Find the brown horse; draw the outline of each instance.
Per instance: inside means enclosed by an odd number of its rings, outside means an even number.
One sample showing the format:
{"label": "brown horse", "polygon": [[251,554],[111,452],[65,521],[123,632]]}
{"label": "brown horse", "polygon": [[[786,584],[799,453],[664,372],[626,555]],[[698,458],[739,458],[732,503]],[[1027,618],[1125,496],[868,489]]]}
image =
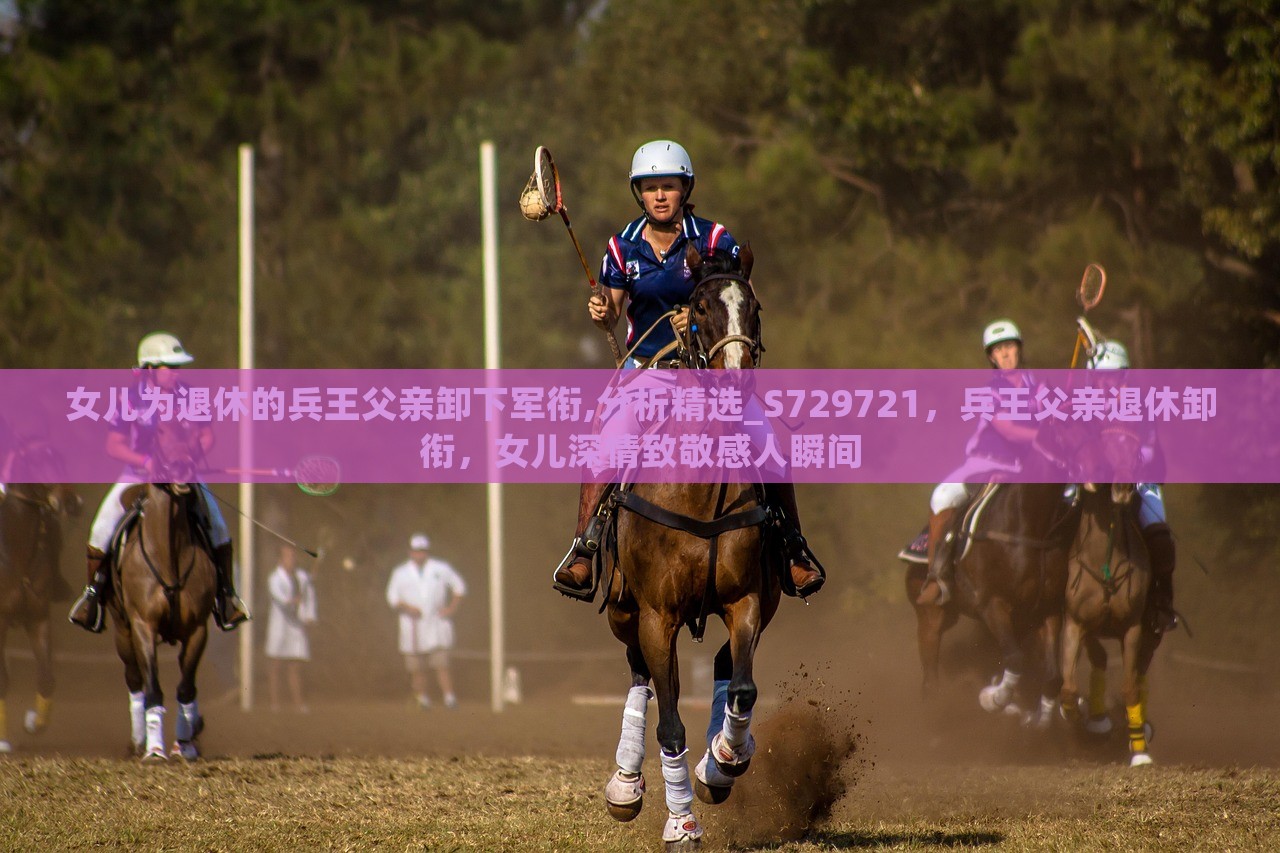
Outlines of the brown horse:
{"label": "brown horse", "polygon": [[133,749],[146,760],[166,760],[164,734],[164,699],[159,680],[157,653],[158,643],[180,644],[179,664],[182,676],[177,689],[178,711],[174,755],[193,761],[199,754],[197,739],[204,725],[197,703],[196,672],[208,638],[208,620],[213,607],[216,584],[215,568],[197,518],[203,514],[201,488],[196,484],[192,437],[180,422],[163,422],[158,429],[154,457],[158,477],[172,482],[144,484],[127,490],[120,500],[128,507],[139,507],[140,517],[124,536],[113,564],[115,575],[109,607],[115,626],[115,648],[125,668],[125,679],[129,690]]}
{"label": "brown horse", "polygon": [[[691,810],[693,796],[686,754],[686,731],[679,715],[678,632],[686,624],[698,640],[709,615],[720,616],[730,636],[715,658],[712,729],[708,749],[696,768],[698,798],[708,802],[723,802],[736,778],[746,770],[756,746],[748,728],[758,692],[752,677],[753,653],[781,598],[780,573],[766,539],[772,539],[762,488],[746,473],[724,470],[719,482],[707,484],[639,484],[621,487],[613,498],[619,507],[613,537],[616,558],[608,580],[606,604],[611,631],[624,644],[632,678],[617,755],[618,769],[605,787],[609,811],[618,820],[630,820],[640,812],[645,787],[641,769],[645,746],[645,718],[649,698],[656,692],[659,717],[657,729],[668,812],[663,838],[669,846],[697,844],[703,830]],[[691,296],[690,363],[733,370],[754,368],[760,351],[759,306],[749,281],[752,259],[749,249],[743,249],[740,260],[724,254],[704,260],[691,248],[686,258],[696,283]]]}
{"label": "brown horse", "polygon": [[[0,752],[8,752],[6,698],[10,681],[5,660],[5,646],[10,626],[20,621],[27,633],[35,661],[36,689],[35,708],[25,712],[24,729],[31,734],[39,734],[50,722],[55,684],[49,611],[51,601],[68,597],[59,567],[62,539],[62,514],[78,515],[83,501],[70,485],[42,482],[8,484],[6,497],[0,504]],[[27,442],[13,452],[4,467],[7,478],[48,479],[61,474],[61,460],[47,442]]]}
{"label": "brown horse", "polygon": [[[916,605],[918,642],[926,695],[930,695],[937,684],[941,636],[963,613],[983,623],[999,646],[1004,672],[998,681],[980,690],[979,704],[990,713],[1016,711],[1015,697],[1023,694],[1040,705],[1024,714],[1024,722],[1047,728],[1057,701],[1060,672],[1058,651],[1066,573],[1067,548],[1071,540],[1073,519],[1063,498],[1066,482],[1000,483],[984,503],[971,536],[956,530],[954,593],[947,605]],[[1042,466],[1038,474],[1028,471],[1027,479],[1063,480],[1067,478],[1038,453],[1032,453],[1028,466]],[[907,592],[913,603],[925,578],[922,566],[907,575]],[[958,513],[957,524],[969,516]]]}
{"label": "brown horse", "polygon": [[[1070,722],[1083,723],[1094,733],[1106,733],[1110,728],[1105,709],[1105,674],[1108,655],[1100,640],[1110,638],[1120,641],[1124,672],[1123,694],[1129,731],[1130,766],[1141,766],[1153,762],[1147,750],[1149,732],[1146,716],[1146,674],[1161,638],[1146,617],[1151,579],[1150,559],[1137,519],[1138,502],[1134,484],[1084,485],[1080,493],[1082,519],[1070,551],[1062,648],[1061,712]],[[1122,467],[1136,459],[1138,443],[1135,437],[1114,429],[1104,435],[1104,451],[1118,473],[1132,473]],[[1093,667],[1089,703],[1090,720],[1082,721],[1077,673],[1078,653],[1083,642]]]}

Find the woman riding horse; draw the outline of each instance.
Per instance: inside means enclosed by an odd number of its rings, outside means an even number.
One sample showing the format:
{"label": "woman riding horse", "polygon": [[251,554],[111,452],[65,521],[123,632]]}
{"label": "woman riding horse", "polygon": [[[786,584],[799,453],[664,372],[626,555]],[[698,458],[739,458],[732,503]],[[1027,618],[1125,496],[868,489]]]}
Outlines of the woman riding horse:
{"label": "woman riding horse", "polygon": [[[69,612],[70,621],[96,634],[105,628],[103,604],[108,600],[111,574],[106,565],[106,555],[117,527],[127,511],[120,499],[131,486],[154,480],[157,473],[154,462],[158,414],[153,413],[144,401],[147,389],[160,389],[179,394],[186,393],[186,387],[180,383],[177,370],[194,360],[175,336],[160,331],[144,336],[138,347],[138,365],[134,372],[142,373],[138,384],[130,389],[129,401],[138,418],[127,422],[120,413],[111,421],[105,451],[126,466],[119,479],[106,494],[93,521],[87,551],[88,586]],[[232,630],[250,618],[247,609],[234,590],[232,544],[226,524],[208,487],[200,482],[198,504],[213,551],[212,555],[217,571],[218,586],[214,610],[215,620],[224,631]],[[212,448],[213,434],[206,426],[197,432],[198,453],[201,457]]]}
{"label": "woman riding horse", "polygon": [[[927,553],[928,575],[916,603],[922,606],[946,604],[951,597],[950,584],[953,565],[947,548],[939,555],[939,547],[947,543],[947,534],[958,510],[969,502],[969,483],[989,480],[995,473],[1019,471],[1036,435],[1036,428],[1009,420],[982,420],[966,448],[967,460],[933,491],[930,504],[931,513],[928,525]],[[990,323],[983,332],[983,345],[988,361],[996,372],[991,383],[992,389],[1034,387],[1036,381],[1023,367],[1023,342],[1019,329],[1011,320],[1001,319]]]}
{"label": "woman riding horse", "polygon": [[[608,241],[599,282],[607,288],[607,295],[594,295],[587,304],[592,321],[602,328],[612,330],[625,310],[628,321],[627,347],[634,348],[623,369],[640,368],[690,328],[688,307],[678,310],[670,324],[658,321],[669,312],[687,304],[694,285],[686,257],[689,246],[701,257],[723,252],[736,258],[740,247],[723,225],[695,216],[689,200],[696,181],[690,157],[682,146],[670,140],[657,140],[642,145],[633,156],[630,174],[631,192],[644,213]],[[593,593],[592,563],[600,544],[605,518],[597,511],[610,483],[587,480],[582,485],[573,545],[554,575],[555,587],[567,596],[589,601]],[[786,545],[792,583],[801,597],[815,593],[824,582],[824,574],[813,567],[807,557],[793,484],[777,483],[766,486],[766,498],[785,518],[789,528]],[[637,339],[652,326],[652,331],[642,340]]]}

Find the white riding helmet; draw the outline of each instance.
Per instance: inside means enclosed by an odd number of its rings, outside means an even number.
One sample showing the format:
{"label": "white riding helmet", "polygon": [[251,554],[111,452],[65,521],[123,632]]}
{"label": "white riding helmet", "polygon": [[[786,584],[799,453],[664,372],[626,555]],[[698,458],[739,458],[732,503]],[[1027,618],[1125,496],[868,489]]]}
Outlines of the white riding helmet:
{"label": "white riding helmet", "polygon": [[178,338],[166,332],[154,332],[145,336],[139,343],[137,357],[139,367],[156,366],[166,366],[175,367],[193,362],[194,357],[186,351]]}
{"label": "white riding helmet", "polygon": [[1130,359],[1127,350],[1121,343],[1114,341],[1104,341],[1094,350],[1088,362],[1089,369],[1109,370],[1128,369],[1131,365]]}
{"label": "white riding helmet", "polygon": [[634,154],[629,176],[633,193],[639,202],[640,198],[637,189],[637,182],[644,177],[681,177],[687,179],[687,189],[683,201],[687,202],[692,193],[696,178],[690,158],[685,148],[678,143],[670,140],[654,140],[639,147]]}
{"label": "white riding helmet", "polygon": [[989,352],[990,348],[999,343],[1009,341],[1015,341],[1022,344],[1022,337],[1020,331],[1014,322],[1005,318],[991,323],[983,330],[983,348]]}

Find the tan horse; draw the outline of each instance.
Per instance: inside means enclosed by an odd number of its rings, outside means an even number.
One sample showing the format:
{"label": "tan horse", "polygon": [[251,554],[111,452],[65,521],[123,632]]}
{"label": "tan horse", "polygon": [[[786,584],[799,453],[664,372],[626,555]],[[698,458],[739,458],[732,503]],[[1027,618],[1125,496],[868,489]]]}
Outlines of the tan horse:
{"label": "tan horse", "polygon": [[[606,785],[606,802],[615,819],[630,820],[640,812],[645,784],[640,770],[645,750],[645,720],[649,698],[656,692],[659,716],[657,728],[668,815],[663,837],[669,846],[696,846],[703,831],[692,811],[694,789],[704,802],[723,802],[736,777],[747,770],[755,747],[749,726],[758,691],[753,680],[753,657],[763,631],[778,608],[781,591],[780,570],[774,566],[763,492],[747,472],[722,471],[723,481],[709,484],[639,484],[619,489],[616,528],[616,561],[607,585],[607,613],[612,632],[624,644],[632,678],[617,755],[619,768]],[[705,261],[690,249],[687,260],[697,283],[691,297],[692,348],[698,363],[715,368],[754,368],[759,352],[759,306],[749,282],[752,255],[744,248],[741,260],[724,255]],[[715,658],[712,728],[709,747],[696,768],[696,783],[691,785],[686,749],[686,732],[679,713],[678,633],[684,625],[697,637],[710,616],[720,617],[730,636]]]}
{"label": "tan horse", "polygon": [[[10,627],[17,621],[25,627],[34,657],[36,672],[36,705],[24,715],[24,729],[31,734],[41,733],[50,723],[55,685],[49,612],[50,602],[68,597],[59,567],[62,539],[62,514],[79,515],[83,501],[70,485],[41,483],[9,483],[4,501],[0,505],[0,689],[0,753],[12,750],[7,737],[7,696],[9,680],[5,658],[5,647]],[[27,478],[54,475],[62,467],[55,451],[44,442],[28,443],[15,452],[4,467],[9,477]]]}
{"label": "tan horse", "polygon": [[[1109,730],[1109,720],[1105,716],[1105,675],[1107,655],[1101,641],[1108,638],[1120,641],[1124,671],[1123,693],[1129,730],[1130,766],[1151,764],[1147,741],[1149,733],[1146,716],[1146,674],[1160,638],[1150,630],[1144,617],[1152,575],[1147,550],[1136,520],[1136,491],[1131,483],[1083,487],[1081,496],[1082,518],[1069,558],[1062,654],[1063,685],[1060,698],[1063,715],[1074,723],[1088,725],[1091,731],[1101,733]],[[1094,674],[1091,684],[1088,722],[1082,720],[1077,672],[1079,650],[1083,643],[1088,651]]]}
{"label": "tan horse", "polygon": [[204,725],[197,703],[196,672],[208,638],[208,620],[214,604],[216,577],[213,561],[198,529],[201,495],[195,481],[191,439],[181,425],[169,422],[158,428],[155,458],[159,477],[175,482],[146,484],[129,489],[121,498],[128,507],[141,501],[141,518],[127,535],[114,562],[115,580],[109,608],[115,623],[115,648],[125,668],[125,679],[129,690],[133,749],[146,760],[166,760],[164,735],[164,699],[159,680],[157,653],[159,643],[180,644],[179,664],[182,676],[177,688],[178,714],[174,754],[191,761],[199,755],[197,739]]}

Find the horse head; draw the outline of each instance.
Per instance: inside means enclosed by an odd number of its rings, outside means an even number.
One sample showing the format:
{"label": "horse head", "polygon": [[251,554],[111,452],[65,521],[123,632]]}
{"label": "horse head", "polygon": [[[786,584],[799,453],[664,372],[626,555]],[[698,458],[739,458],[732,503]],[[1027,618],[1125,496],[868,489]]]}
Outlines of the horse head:
{"label": "horse head", "polygon": [[152,457],[155,480],[174,496],[181,496],[190,492],[192,483],[196,481],[197,463],[203,456],[203,450],[200,445],[198,432],[189,422],[178,420],[163,420],[157,426]]}
{"label": "horse head", "polygon": [[64,512],[72,516],[78,516],[83,506],[83,500],[71,485],[63,482],[66,478],[66,467],[61,454],[46,438],[26,438],[9,455],[4,464],[4,480],[10,484],[10,490],[24,500],[55,512]]}
{"label": "horse head", "polygon": [[759,318],[760,306],[749,280],[754,258],[749,246],[744,246],[739,254],[715,253],[703,258],[691,244],[686,252],[686,259],[695,285],[690,298],[690,350],[698,366],[720,369],[752,369],[758,366],[763,349]]}

